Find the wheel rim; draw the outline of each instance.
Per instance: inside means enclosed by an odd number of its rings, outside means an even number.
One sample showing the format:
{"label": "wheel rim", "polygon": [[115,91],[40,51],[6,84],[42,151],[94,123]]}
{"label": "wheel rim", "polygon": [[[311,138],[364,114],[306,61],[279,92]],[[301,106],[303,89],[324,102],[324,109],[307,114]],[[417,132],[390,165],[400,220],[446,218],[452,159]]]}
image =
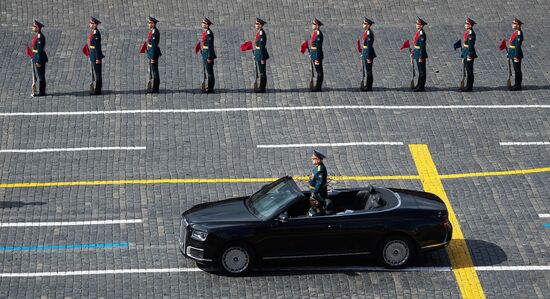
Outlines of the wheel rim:
{"label": "wheel rim", "polygon": [[383,255],[384,261],[388,264],[392,266],[399,266],[404,264],[408,260],[410,253],[409,247],[405,241],[399,240],[392,240],[386,244],[383,251]]}
{"label": "wheel rim", "polygon": [[244,248],[240,247],[231,247],[226,249],[222,256],[222,264],[225,270],[231,273],[239,273],[244,271],[247,269],[250,262],[250,258],[248,252]]}

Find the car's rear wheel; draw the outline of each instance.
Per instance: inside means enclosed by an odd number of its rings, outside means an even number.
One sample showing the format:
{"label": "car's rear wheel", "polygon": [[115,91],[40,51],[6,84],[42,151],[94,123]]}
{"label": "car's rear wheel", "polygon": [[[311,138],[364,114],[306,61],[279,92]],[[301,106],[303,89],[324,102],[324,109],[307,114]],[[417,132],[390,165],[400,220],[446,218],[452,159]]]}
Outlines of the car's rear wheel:
{"label": "car's rear wheel", "polygon": [[227,275],[234,276],[239,276],[248,273],[253,266],[255,262],[254,253],[251,247],[246,244],[242,243],[233,243],[224,247],[224,248],[221,252],[219,259],[219,267],[222,272]]}
{"label": "car's rear wheel", "polygon": [[415,249],[412,241],[408,237],[400,235],[393,235],[383,240],[380,244],[377,254],[377,258],[379,263],[383,266],[387,268],[394,269],[403,268],[414,258],[415,254]]}

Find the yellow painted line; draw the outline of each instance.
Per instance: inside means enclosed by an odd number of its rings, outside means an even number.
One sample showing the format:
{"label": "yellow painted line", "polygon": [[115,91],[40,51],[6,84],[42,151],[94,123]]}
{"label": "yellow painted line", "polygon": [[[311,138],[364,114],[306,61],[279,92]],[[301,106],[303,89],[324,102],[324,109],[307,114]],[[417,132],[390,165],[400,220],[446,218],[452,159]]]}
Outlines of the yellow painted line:
{"label": "yellow painted line", "polygon": [[459,224],[451,204],[447,196],[442,183],[441,178],[434,163],[428,148],[426,144],[410,144],[409,148],[416,166],[425,191],[435,194],[441,198],[446,204],[449,214],[449,220],[453,227],[453,237],[447,249],[453,270],[463,298],[485,298],[482,288],[471,257],[470,252]]}
{"label": "yellow painted line", "polygon": [[499,171],[487,172],[461,173],[463,174],[452,174],[440,175],[440,179],[453,179],[464,178],[481,177],[496,176],[519,175],[530,174],[537,173],[550,172],[550,167],[546,167],[544,168],[538,168],[518,170]]}

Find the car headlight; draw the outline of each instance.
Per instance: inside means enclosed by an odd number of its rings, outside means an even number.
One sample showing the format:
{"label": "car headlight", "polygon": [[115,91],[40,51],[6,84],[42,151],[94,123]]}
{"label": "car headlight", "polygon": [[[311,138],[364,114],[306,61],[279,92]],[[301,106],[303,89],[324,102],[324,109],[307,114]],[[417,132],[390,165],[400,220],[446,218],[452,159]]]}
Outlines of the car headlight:
{"label": "car headlight", "polygon": [[201,242],[205,241],[208,235],[208,233],[206,232],[194,229],[191,234],[191,238]]}

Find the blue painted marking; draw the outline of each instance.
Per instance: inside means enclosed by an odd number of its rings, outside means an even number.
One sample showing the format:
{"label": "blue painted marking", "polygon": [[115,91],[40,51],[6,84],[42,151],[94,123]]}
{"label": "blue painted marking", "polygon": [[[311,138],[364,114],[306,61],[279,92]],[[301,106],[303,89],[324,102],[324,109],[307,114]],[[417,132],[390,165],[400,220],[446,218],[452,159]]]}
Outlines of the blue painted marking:
{"label": "blue painted marking", "polygon": [[38,250],[61,249],[86,249],[93,248],[116,247],[127,247],[130,245],[127,243],[104,243],[102,244],[86,244],[64,245],[52,245],[30,246],[0,246],[0,251],[15,251],[34,250]]}
{"label": "blue painted marking", "polygon": [[550,227],[550,223],[546,223],[545,225],[544,223],[544,227]]}

